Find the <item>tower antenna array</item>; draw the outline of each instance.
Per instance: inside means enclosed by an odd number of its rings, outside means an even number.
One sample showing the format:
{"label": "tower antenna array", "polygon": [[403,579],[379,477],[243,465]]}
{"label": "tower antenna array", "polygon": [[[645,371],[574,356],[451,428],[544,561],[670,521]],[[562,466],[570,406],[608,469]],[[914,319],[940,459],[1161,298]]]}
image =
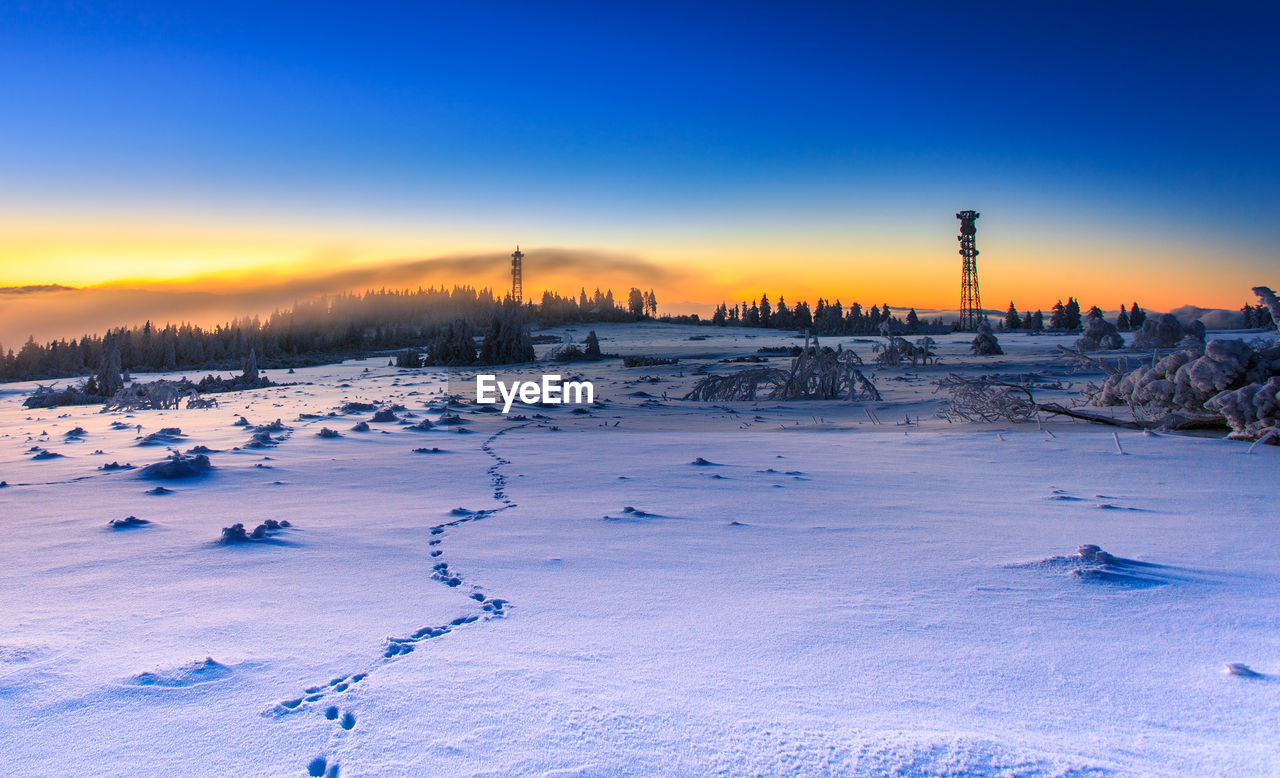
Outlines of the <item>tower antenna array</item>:
{"label": "tower antenna array", "polygon": [[976,226],[975,222],[981,215],[972,209],[956,213],[956,218],[962,221],[958,238],[960,245],[959,254],[963,257],[962,276],[962,289],[959,324],[959,329],[963,331],[975,331],[985,318],[981,308],[976,262],[976,258],[979,253],[975,246]]}
{"label": "tower antenna array", "polygon": [[517,305],[522,304],[522,261],[524,256],[517,245],[515,252],[511,255],[512,259],[512,298]]}

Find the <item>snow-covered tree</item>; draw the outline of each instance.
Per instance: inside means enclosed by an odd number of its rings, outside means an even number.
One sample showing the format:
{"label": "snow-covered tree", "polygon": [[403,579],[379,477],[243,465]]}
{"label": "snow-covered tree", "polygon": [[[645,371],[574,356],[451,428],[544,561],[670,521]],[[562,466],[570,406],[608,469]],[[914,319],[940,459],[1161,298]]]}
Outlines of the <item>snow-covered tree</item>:
{"label": "snow-covered tree", "polygon": [[1014,303],[1011,301],[1003,323],[1005,329],[1012,330],[1021,328],[1021,319]]}
{"label": "snow-covered tree", "polygon": [[983,356],[1000,355],[1004,353],[991,329],[990,325],[984,318],[979,324],[976,336],[971,342],[970,350],[973,355]]}
{"label": "snow-covered tree", "polygon": [[1077,350],[1084,351],[1112,350],[1122,348],[1124,343],[1115,326],[1105,320],[1099,310],[1097,316],[1091,315],[1086,317],[1083,334],[1074,344]]}
{"label": "snow-covered tree", "polygon": [[[1132,347],[1149,349],[1154,348],[1164,349],[1177,347],[1181,345],[1192,349],[1197,342],[1202,346],[1205,339],[1203,323],[1197,321],[1185,328],[1173,314],[1163,314],[1158,319],[1152,318],[1145,319],[1141,327],[1132,339]],[[1184,339],[1188,339],[1184,345]]]}
{"label": "snow-covered tree", "polygon": [[1253,287],[1253,292],[1257,295],[1270,315],[1272,323],[1276,323],[1280,328],[1280,299],[1269,287],[1263,286]]}

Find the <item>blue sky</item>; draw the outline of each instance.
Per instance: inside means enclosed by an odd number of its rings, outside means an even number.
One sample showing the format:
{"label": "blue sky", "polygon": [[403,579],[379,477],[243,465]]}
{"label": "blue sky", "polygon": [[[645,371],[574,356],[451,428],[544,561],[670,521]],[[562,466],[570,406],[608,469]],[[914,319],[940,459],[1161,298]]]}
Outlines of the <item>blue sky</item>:
{"label": "blue sky", "polygon": [[[852,241],[872,253],[918,256],[926,233],[950,263],[953,211],[976,206],[1031,261],[1057,262],[1072,246],[1141,265],[1190,246],[1248,278],[1275,265],[1280,162],[1274,138],[1280,113],[1276,6],[1259,4],[854,4],[850,3],[616,4],[186,4],[8,3],[0,11],[0,167],[7,182],[1,226],[20,233],[26,224],[191,224],[261,233],[385,235],[420,241],[424,253],[528,235],[534,243],[610,248],[676,261],[683,253],[720,270],[738,241],[813,257],[819,273]],[[0,250],[0,268],[23,280],[25,239]],[[1035,243],[1054,247],[1041,258]]]}

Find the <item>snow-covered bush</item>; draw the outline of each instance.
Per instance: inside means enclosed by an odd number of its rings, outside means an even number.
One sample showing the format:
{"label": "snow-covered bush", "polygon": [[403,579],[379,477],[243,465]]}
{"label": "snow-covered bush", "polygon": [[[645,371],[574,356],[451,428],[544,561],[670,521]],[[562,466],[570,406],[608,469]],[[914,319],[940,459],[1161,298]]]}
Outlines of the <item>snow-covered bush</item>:
{"label": "snow-covered bush", "polygon": [[75,405],[99,404],[107,400],[86,384],[79,384],[59,389],[38,385],[35,391],[23,401],[23,405],[28,408],[39,409]]}
{"label": "snow-covered bush", "polygon": [[1253,439],[1278,422],[1276,392],[1280,385],[1280,344],[1267,344],[1257,347],[1240,340],[1212,340],[1203,349],[1183,348],[1127,373],[1116,372],[1100,387],[1087,388],[1085,395],[1092,403],[1102,406],[1129,405],[1138,415],[1156,419],[1176,414],[1187,421],[1208,424],[1219,423],[1232,429],[1232,437]]}
{"label": "snow-covered bush", "polygon": [[140,519],[135,516],[129,516],[122,519],[113,519],[108,522],[108,526],[114,530],[119,530],[130,529],[144,526],[150,524],[150,520]]}
{"label": "snow-covered bush", "polygon": [[259,525],[251,532],[247,531],[243,523],[236,523],[229,527],[223,527],[221,534],[221,542],[230,544],[250,542],[250,541],[267,539],[271,534],[290,527],[291,523],[286,520],[279,521],[272,519],[267,519],[264,523]]}
{"label": "snow-covered bush", "polygon": [[1124,342],[1118,331],[1117,327],[1098,316],[1090,316],[1085,319],[1083,336],[1075,341],[1074,347],[1080,351],[1113,350],[1123,348]]}
{"label": "snow-covered bush", "polygon": [[1272,320],[1276,323],[1278,328],[1280,328],[1280,298],[1268,287],[1264,286],[1252,287],[1253,292],[1268,309],[1272,316]]}
{"label": "snow-covered bush", "polygon": [[1232,429],[1231,438],[1250,440],[1258,439],[1280,426],[1280,377],[1273,376],[1262,384],[1250,384],[1238,389],[1221,392],[1206,403],[1206,408],[1221,414]]}
{"label": "snow-covered bush", "polygon": [[1131,345],[1135,348],[1149,349],[1162,348],[1194,348],[1197,343],[1203,345],[1205,341],[1205,327],[1198,320],[1185,328],[1173,314],[1164,314],[1157,318],[1149,318],[1145,319],[1140,330],[1134,335]]}
{"label": "snow-covered bush", "polygon": [[971,353],[978,356],[987,356],[1000,355],[1004,353],[991,329],[989,323],[984,320],[979,325],[977,333],[970,346]]}
{"label": "snow-covered bush", "polygon": [[189,478],[206,474],[213,469],[212,465],[207,455],[199,454],[188,456],[175,452],[168,459],[149,465],[142,469],[140,477],[150,479],[163,479],[167,480]]}

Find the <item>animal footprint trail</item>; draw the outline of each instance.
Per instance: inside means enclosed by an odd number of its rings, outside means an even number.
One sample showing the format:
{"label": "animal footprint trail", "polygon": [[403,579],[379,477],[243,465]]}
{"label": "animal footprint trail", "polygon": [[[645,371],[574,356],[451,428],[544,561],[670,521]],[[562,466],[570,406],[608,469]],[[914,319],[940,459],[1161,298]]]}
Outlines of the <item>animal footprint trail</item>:
{"label": "animal footprint trail", "polygon": [[[528,422],[501,429],[487,438],[479,448],[495,461],[486,469],[494,498],[499,507],[472,511],[458,508],[452,512],[458,519],[430,527],[429,558],[433,559],[432,578],[452,588],[460,587],[464,580],[440,557],[444,554],[441,547],[448,530],[486,518],[517,506],[506,494],[506,478],[501,469],[512,463],[494,452],[493,443],[506,432],[526,426]],[[308,687],[301,696],[277,703],[263,715],[285,715],[315,707],[320,703],[329,701],[323,712],[326,720],[337,725],[332,737],[339,738],[356,727],[357,717],[354,711],[344,709],[330,699],[345,694],[369,676],[369,670],[334,678],[324,685]],[[507,600],[486,595],[475,586],[467,597],[479,605],[480,613],[460,616],[444,624],[419,628],[407,636],[388,638],[381,657],[381,663],[397,660],[413,652],[419,643],[443,636],[468,624],[506,617],[509,605]],[[340,765],[326,754],[313,757],[306,765],[307,775],[319,778],[338,778]]]}

